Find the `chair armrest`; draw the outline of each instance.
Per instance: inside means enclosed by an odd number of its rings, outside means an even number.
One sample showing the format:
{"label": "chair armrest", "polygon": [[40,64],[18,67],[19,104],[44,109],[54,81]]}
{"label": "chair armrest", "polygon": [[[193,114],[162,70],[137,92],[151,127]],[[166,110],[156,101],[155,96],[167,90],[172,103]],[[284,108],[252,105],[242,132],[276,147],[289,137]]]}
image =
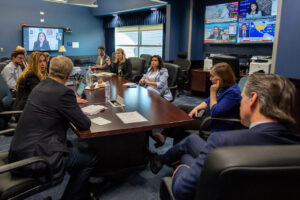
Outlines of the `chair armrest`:
{"label": "chair armrest", "polygon": [[45,159],[41,157],[33,157],[29,158],[22,160],[11,163],[1,166],[0,167],[0,174],[11,171],[15,169],[16,169],[30,165],[35,163],[39,163],[40,162],[45,164],[46,166],[49,177],[51,184],[53,183],[53,174],[52,169],[49,162]]}
{"label": "chair armrest", "polygon": [[160,191],[160,200],[175,200],[175,199],[172,192],[172,178],[170,177],[165,177],[161,180]]}
{"label": "chair armrest", "polygon": [[210,117],[210,119],[215,120],[225,121],[238,122],[240,123],[242,121],[240,119],[232,118],[222,118],[214,117]]}
{"label": "chair armrest", "polygon": [[0,135],[1,135],[8,133],[13,132],[16,130],[13,128],[7,128],[9,129],[2,130],[0,131]]}
{"label": "chair armrest", "polygon": [[23,113],[23,111],[22,110],[18,110],[16,111],[6,111],[0,112],[0,115],[5,115],[18,114]]}
{"label": "chair armrest", "polygon": [[166,91],[166,90],[170,89],[169,90],[173,89],[177,89],[178,86],[176,85],[174,86],[172,86],[167,88],[163,88],[160,94],[161,97],[163,97]]}

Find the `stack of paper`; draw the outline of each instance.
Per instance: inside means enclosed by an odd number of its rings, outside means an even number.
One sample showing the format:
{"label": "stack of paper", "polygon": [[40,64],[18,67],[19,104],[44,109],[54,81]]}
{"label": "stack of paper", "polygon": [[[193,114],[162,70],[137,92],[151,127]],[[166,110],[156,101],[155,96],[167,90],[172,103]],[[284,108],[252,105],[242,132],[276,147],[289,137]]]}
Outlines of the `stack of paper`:
{"label": "stack of paper", "polygon": [[140,114],[136,111],[132,112],[128,112],[120,113],[116,113],[116,115],[120,118],[122,122],[126,124],[131,123],[143,122],[147,121],[149,121]]}
{"label": "stack of paper", "polygon": [[83,113],[87,114],[88,115],[92,115],[96,114],[105,109],[105,107],[101,105],[90,105],[82,108]]}
{"label": "stack of paper", "polygon": [[136,83],[133,83],[130,82],[123,84],[123,86],[129,87],[133,87],[131,88],[136,87]]}
{"label": "stack of paper", "polygon": [[98,118],[91,119],[92,122],[98,125],[103,125],[111,123],[112,122],[101,117],[96,117]]}

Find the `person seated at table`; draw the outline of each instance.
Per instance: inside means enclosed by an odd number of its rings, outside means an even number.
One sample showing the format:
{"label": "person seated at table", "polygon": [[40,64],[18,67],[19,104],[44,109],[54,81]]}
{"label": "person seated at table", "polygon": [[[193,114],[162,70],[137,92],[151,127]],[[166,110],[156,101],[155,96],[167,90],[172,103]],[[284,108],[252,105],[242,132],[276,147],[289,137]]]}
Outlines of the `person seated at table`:
{"label": "person seated at table", "polygon": [[108,58],[110,57],[105,54],[105,50],[104,46],[99,46],[98,49],[98,53],[99,55],[96,62],[96,66],[93,66],[92,69],[101,69],[106,70],[108,67],[106,62],[107,58]]}
{"label": "person seated at table", "polygon": [[41,71],[46,69],[46,58],[44,54],[40,52],[33,52],[29,57],[28,64],[27,66],[17,79],[16,84],[17,91],[16,94],[16,101],[15,101],[13,106],[13,110],[23,110],[27,101],[28,97],[32,90],[41,80],[45,79],[42,74]]}
{"label": "person seated at table", "polygon": [[[201,123],[201,119],[198,115],[199,110],[205,110],[209,113],[211,117],[234,118],[239,118],[239,107],[241,99],[241,92],[236,82],[236,78],[234,74],[230,65],[224,62],[223,63],[219,63],[213,66],[210,71],[210,80],[212,84],[210,88],[210,96],[202,102],[202,103],[195,107],[187,105],[180,105],[179,107],[187,113],[188,113],[189,117],[194,119],[192,124],[182,127],[178,127],[166,129],[160,134],[154,134],[157,138],[156,142],[158,142],[157,147],[163,145],[166,139],[166,136],[173,137],[175,145],[177,143],[185,137],[184,130],[198,130]],[[215,132],[227,130],[232,130],[232,122],[219,121],[215,120],[211,120],[210,124],[210,128],[211,132]]]}
{"label": "person seated at table", "polygon": [[[139,83],[140,85],[144,85],[148,90],[153,91],[158,94],[160,95],[162,91],[163,90],[167,88],[168,88],[168,71],[165,67],[164,69],[164,64],[162,58],[158,55],[154,55],[151,59],[151,67],[149,67],[146,74],[140,79]],[[173,97],[172,98],[172,94],[169,89],[167,89],[167,90],[164,95],[164,98],[169,101],[171,101]]]}
{"label": "person seated at table", "polygon": [[20,50],[24,52],[24,58],[22,64],[20,65],[22,70],[23,71],[27,65],[28,64],[27,59],[28,61],[27,52],[25,49],[26,48],[22,48],[24,47],[18,45],[16,48],[17,51]]}
{"label": "person seated at table", "polygon": [[[63,176],[65,171],[69,172],[70,178],[63,195],[61,199],[66,200],[79,200],[88,199],[89,179],[100,157],[96,153],[86,152],[71,146],[67,146],[67,131],[71,123],[79,131],[85,131],[90,129],[91,123],[90,119],[84,114],[76,101],[76,97],[74,91],[70,88],[66,87],[65,84],[71,74],[73,67],[73,63],[69,58],[62,56],[57,56],[52,59],[50,63],[50,68],[49,77],[39,83],[31,92],[28,98],[27,103],[21,116],[11,143],[8,159],[9,163],[36,156],[40,156],[47,160],[52,168],[54,179],[56,179]],[[15,173],[34,178],[40,181],[47,181],[45,175],[46,166],[42,165],[31,165],[15,171]]]}
{"label": "person seated at table", "polygon": [[43,72],[42,70],[42,74],[45,76],[43,77],[46,77],[48,76],[49,68],[50,60],[50,56],[48,52],[44,52],[44,54],[46,58],[47,65],[46,66],[46,71]]}
{"label": "person seated at table", "polygon": [[108,66],[108,68],[111,72],[115,73],[125,79],[130,80],[132,72],[132,66],[129,60],[126,59],[126,56],[124,51],[122,48],[118,48],[116,51],[116,58],[114,62],[112,64],[109,56],[106,60],[106,62]]}
{"label": "person seated at table", "polygon": [[165,154],[152,157],[151,162],[151,171],[156,174],[161,168],[163,164],[171,165],[176,162],[181,162],[173,174],[172,188],[173,194],[176,200],[193,199],[196,189],[207,154],[213,149],[226,146],[249,145],[277,145],[300,144],[300,136],[292,133],[288,127],[296,122],[292,115],[295,104],[296,94],[296,89],[292,82],[286,78],[273,74],[266,75],[261,73],[255,73],[250,75],[243,90],[240,111],[240,116],[242,124],[250,128],[246,129],[214,133],[208,138],[207,142],[197,135],[193,134],[187,137],[179,143],[168,150]]}

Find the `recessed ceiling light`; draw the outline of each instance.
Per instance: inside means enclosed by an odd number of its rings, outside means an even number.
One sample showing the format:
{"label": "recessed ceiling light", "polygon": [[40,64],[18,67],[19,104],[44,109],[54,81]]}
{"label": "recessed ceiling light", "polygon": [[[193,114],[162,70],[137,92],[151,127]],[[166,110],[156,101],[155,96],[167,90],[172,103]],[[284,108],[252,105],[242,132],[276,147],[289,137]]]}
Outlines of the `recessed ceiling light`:
{"label": "recessed ceiling light", "polygon": [[150,10],[154,11],[158,9],[156,8],[151,8]]}
{"label": "recessed ceiling light", "polygon": [[40,15],[44,15],[45,13],[42,11],[40,11]]}
{"label": "recessed ceiling light", "polygon": [[115,16],[119,16],[116,14],[112,14],[112,16],[117,17]]}
{"label": "recessed ceiling light", "polygon": [[40,19],[40,22],[44,23],[44,19]]}

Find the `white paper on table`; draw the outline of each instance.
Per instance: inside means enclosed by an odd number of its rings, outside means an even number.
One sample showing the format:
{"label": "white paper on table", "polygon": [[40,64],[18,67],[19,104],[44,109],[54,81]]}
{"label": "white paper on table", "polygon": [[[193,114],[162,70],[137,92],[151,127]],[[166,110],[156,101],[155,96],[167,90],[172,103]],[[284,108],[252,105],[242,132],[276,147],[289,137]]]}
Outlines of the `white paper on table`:
{"label": "white paper on table", "polygon": [[83,112],[84,113],[88,115],[93,115],[99,113],[101,111],[105,110],[105,107],[101,105],[91,105],[81,108]]}
{"label": "white paper on table", "polygon": [[116,113],[116,114],[124,124],[133,123],[142,122],[149,121],[140,114],[136,111],[132,112],[130,112]]}
{"label": "white paper on table", "polygon": [[97,77],[106,76],[110,76],[114,75],[114,73],[108,72],[98,72],[100,73],[96,73],[92,74],[95,75]]}
{"label": "white paper on table", "polygon": [[132,83],[128,82],[129,83],[124,83],[123,86],[130,87],[136,87],[136,83]]}
{"label": "white paper on table", "polygon": [[96,118],[91,119],[91,120],[94,124],[101,125],[105,125],[110,123],[112,122],[101,117],[98,117]]}

